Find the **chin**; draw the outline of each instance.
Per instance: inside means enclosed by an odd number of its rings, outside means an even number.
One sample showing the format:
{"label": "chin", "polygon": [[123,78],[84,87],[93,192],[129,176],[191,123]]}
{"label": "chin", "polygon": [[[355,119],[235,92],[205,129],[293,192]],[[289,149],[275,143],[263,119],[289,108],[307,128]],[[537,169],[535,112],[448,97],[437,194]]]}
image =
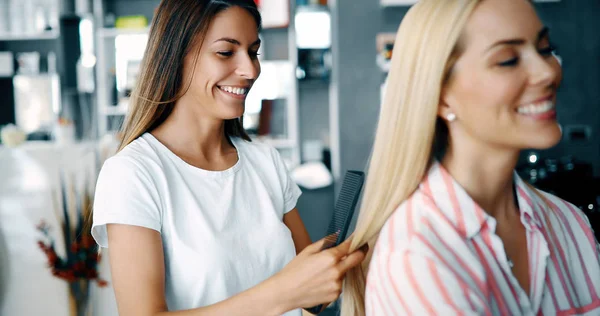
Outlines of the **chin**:
{"label": "chin", "polygon": [[244,112],[244,111],[239,112],[241,113],[228,113],[221,116],[221,119],[226,120],[230,120],[237,119],[243,116]]}
{"label": "chin", "polygon": [[557,125],[553,130],[549,131],[536,135],[535,139],[531,139],[528,143],[528,148],[542,150],[549,149],[557,145],[561,141],[562,137],[562,132],[561,128]]}
{"label": "chin", "polygon": [[245,107],[243,106],[235,106],[227,105],[222,107],[218,114],[219,117],[224,120],[229,120],[238,118],[243,116],[245,112]]}
{"label": "chin", "polygon": [[229,118],[229,119],[233,119],[242,117],[243,116],[245,111],[242,109],[241,111],[237,111],[234,113],[230,113]]}

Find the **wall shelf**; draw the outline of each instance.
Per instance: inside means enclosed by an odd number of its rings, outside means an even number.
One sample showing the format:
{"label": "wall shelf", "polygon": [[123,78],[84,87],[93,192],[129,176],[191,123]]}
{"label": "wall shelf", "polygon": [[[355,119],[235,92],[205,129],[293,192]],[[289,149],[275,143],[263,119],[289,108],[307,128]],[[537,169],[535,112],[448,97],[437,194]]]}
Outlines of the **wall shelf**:
{"label": "wall shelf", "polygon": [[127,35],[144,34],[148,34],[149,32],[149,28],[135,28],[129,29],[109,28],[99,28],[97,31],[98,36],[102,38],[108,38],[115,37],[119,35]]}
{"label": "wall shelf", "polygon": [[418,2],[418,0],[380,0],[380,2],[381,6],[385,7],[404,6],[410,6]]}
{"label": "wall shelf", "polygon": [[60,35],[59,31],[47,31],[42,33],[20,34],[0,33],[0,41],[27,41],[48,40],[52,40],[57,39]]}
{"label": "wall shelf", "polygon": [[292,149],[298,145],[292,140],[283,138],[283,139],[267,137],[250,136],[253,138],[251,139],[255,139],[259,142],[267,144],[275,148],[280,149]]}
{"label": "wall shelf", "polygon": [[122,116],[127,114],[128,107],[127,105],[129,104],[120,104],[115,106],[113,105],[105,106],[100,109],[101,113],[107,116]]}

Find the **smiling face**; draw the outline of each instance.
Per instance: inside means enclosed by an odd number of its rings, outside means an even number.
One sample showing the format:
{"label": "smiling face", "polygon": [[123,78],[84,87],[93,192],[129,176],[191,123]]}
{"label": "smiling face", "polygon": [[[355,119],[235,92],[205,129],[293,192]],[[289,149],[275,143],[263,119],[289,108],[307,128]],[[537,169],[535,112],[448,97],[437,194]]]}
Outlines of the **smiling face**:
{"label": "smiling face", "polygon": [[192,77],[191,84],[180,100],[198,106],[202,115],[224,120],[241,117],[244,112],[245,97],[260,73],[260,66],[257,55],[260,44],[258,36],[258,27],[255,20],[249,12],[242,8],[234,6],[216,15],[211,22],[199,52],[195,65],[195,54],[191,53],[184,59],[183,74],[185,79]]}
{"label": "smiling face", "polygon": [[549,148],[560,141],[561,131],[556,119],[555,103],[556,99],[556,91],[560,83],[562,74],[558,61],[553,55],[553,48],[550,43],[548,29],[543,26],[528,0],[484,0],[476,8],[467,24],[459,45],[460,53],[443,91],[439,115],[445,120],[451,112],[456,116],[455,120],[448,122],[451,143],[460,143],[464,139],[496,148],[501,148],[519,150],[529,148]]}

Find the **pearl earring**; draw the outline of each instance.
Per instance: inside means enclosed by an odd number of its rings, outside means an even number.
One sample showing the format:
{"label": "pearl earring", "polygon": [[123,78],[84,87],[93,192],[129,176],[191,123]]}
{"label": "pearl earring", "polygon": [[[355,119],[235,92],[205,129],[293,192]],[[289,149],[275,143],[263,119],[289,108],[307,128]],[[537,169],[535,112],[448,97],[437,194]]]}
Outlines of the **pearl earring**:
{"label": "pearl earring", "polygon": [[453,113],[449,113],[446,117],[446,119],[450,122],[452,122],[456,120],[456,115]]}

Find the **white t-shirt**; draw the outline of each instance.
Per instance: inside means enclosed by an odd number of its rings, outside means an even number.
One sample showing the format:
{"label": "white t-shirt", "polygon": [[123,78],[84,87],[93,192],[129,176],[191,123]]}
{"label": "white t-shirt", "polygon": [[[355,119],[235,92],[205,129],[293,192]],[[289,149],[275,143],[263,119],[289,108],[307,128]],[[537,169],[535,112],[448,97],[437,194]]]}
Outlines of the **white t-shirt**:
{"label": "white t-shirt", "polygon": [[[105,162],[99,176],[95,196],[92,235],[101,247],[108,247],[106,224],[117,223],[147,227],[161,233],[165,259],[166,299],[169,310],[182,310],[205,306],[224,300],[256,285],[280,271],[296,254],[290,231],[283,222],[283,215],[294,208],[301,191],[289,176],[285,165],[277,150],[263,144],[232,138],[232,142],[238,153],[238,162],[232,167],[224,171],[208,171],[191,166],[177,156],[150,134],[146,133]],[[300,316],[300,309],[284,314],[288,316]]]}

